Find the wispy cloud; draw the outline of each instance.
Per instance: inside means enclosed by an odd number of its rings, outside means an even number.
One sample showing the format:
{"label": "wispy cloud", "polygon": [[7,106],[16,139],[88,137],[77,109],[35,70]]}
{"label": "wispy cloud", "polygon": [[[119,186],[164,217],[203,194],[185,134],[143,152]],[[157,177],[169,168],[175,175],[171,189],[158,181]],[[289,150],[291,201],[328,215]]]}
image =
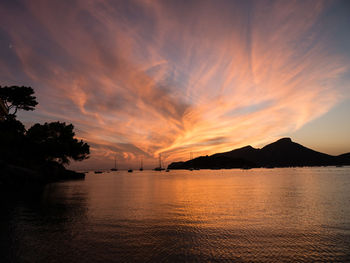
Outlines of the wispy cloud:
{"label": "wispy cloud", "polygon": [[348,62],[335,52],[330,52],[319,18],[328,7],[323,1],[256,1],[244,3],[240,1],[193,1],[189,2],[169,1],[37,1],[3,2],[0,6],[1,34],[11,46],[0,64],[0,76],[10,84],[15,80],[34,87],[38,95],[40,105],[36,113],[22,116],[28,121],[35,121],[47,118],[63,120],[74,123],[78,130],[78,135],[93,145],[90,164],[113,158],[114,154],[127,159],[152,158],[161,152],[169,161],[188,157],[190,151],[200,154],[208,154],[229,149],[249,143],[257,145],[302,127],[306,123],[328,111],[339,99],[339,91],[335,85],[342,73],[348,70]]}

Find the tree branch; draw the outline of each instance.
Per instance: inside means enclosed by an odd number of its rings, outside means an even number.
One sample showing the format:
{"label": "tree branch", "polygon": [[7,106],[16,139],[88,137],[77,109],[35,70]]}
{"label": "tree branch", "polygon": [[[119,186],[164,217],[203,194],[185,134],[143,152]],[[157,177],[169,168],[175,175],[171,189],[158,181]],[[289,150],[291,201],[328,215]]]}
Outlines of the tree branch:
{"label": "tree branch", "polygon": [[8,112],[10,109],[11,104],[10,106],[9,106],[7,101],[5,100],[3,100],[5,106]]}

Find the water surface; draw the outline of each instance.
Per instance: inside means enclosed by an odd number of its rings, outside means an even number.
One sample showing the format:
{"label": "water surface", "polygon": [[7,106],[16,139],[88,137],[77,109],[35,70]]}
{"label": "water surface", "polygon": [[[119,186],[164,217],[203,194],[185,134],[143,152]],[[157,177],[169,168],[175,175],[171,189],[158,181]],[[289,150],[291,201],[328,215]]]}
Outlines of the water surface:
{"label": "water surface", "polygon": [[88,173],[84,181],[61,182],[49,185],[41,192],[24,199],[15,200],[6,200],[7,196],[2,197],[1,204],[3,213],[0,218],[0,251],[5,262],[218,262],[350,262],[350,168],[322,167],[324,168],[293,168],[271,169],[178,171],[164,172],[148,171],[129,173],[122,171],[99,174]]}

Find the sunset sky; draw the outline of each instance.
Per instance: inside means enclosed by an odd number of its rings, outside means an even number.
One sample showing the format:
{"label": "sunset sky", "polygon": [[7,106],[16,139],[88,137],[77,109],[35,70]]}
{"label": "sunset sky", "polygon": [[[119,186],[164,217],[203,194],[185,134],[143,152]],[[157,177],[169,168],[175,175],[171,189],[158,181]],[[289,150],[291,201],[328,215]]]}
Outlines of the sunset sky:
{"label": "sunset sky", "polygon": [[350,1],[223,1],[185,0],[161,1],[149,0],[121,1],[87,0],[27,0],[1,0],[0,5],[0,85],[21,85],[34,87],[39,104],[34,112],[20,112],[17,117],[29,127],[32,123],[58,120],[74,124],[77,136],[91,144],[91,156],[89,160],[72,165],[79,168],[111,168],[115,154],[121,167],[137,166],[141,157],[148,168],[156,166],[158,153],[162,154],[165,163],[188,159],[191,151],[195,157],[229,150],[250,144],[255,147],[260,147],[281,137],[287,136],[308,147],[331,154],[350,153]]}

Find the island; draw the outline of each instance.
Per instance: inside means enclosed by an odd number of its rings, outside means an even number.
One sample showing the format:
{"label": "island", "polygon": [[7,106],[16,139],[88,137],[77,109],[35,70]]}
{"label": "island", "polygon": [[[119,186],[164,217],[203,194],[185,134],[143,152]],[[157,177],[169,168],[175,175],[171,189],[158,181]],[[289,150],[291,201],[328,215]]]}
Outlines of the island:
{"label": "island", "polygon": [[346,153],[341,155],[335,156],[319,152],[308,148],[291,140],[291,138],[282,138],[274,142],[267,145],[260,149],[251,146],[247,146],[227,152],[218,153],[208,156],[202,156],[183,162],[174,162],[169,165],[167,169],[226,169],[239,168],[244,169],[266,167],[264,168],[285,167],[323,166],[335,166],[350,165],[350,153]]}

